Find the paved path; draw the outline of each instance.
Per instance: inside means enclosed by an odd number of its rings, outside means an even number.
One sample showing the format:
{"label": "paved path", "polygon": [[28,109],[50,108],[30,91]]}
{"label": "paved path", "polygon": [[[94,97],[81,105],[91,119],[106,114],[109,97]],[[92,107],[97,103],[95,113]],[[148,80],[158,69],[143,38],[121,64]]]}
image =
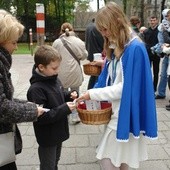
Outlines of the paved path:
{"label": "paved path", "polygon": [[[96,158],[95,157],[95,150],[98,143],[104,130],[104,125],[97,126],[91,125],[85,125],[81,123],[77,125],[70,125],[70,138],[65,142],[63,144],[61,159],[59,163],[59,170],[100,170],[100,167]],[[163,100],[157,100],[158,125],[159,131],[159,136],[158,140],[148,142],[149,160],[141,163],[140,170],[170,170],[170,112],[165,110],[164,106],[168,103],[168,99]],[[32,123],[20,123],[19,127],[21,131],[23,140],[23,149],[22,153],[17,156],[17,162],[18,170],[34,170],[38,169],[39,163],[37,152],[37,145],[34,134],[33,130]],[[33,62],[33,57],[30,55],[13,55],[13,64],[11,69],[13,82],[15,89],[15,97],[23,99],[26,99],[26,93],[29,86],[29,80],[31,73]],[[85,76],[84,84],[81,87],[81,92],[85,91],[87,87],[88,77],[89,76]]]}

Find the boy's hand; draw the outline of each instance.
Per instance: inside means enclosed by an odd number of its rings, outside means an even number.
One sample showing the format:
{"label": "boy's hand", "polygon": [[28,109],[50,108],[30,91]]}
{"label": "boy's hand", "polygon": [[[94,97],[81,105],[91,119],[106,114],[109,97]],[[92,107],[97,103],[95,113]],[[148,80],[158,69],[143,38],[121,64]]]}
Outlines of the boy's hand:
{"label": "boy's hand", "polygon": [[76,103],[74,102],[68,102],[66,103],[71,111],[74,111],[72,110],[76,109]]}
{"label": "boy's hand", "polygon": [[37,108],[38,110],[38,117],[42,115],[44,113],[44,109],[43,108],[38,106]]}

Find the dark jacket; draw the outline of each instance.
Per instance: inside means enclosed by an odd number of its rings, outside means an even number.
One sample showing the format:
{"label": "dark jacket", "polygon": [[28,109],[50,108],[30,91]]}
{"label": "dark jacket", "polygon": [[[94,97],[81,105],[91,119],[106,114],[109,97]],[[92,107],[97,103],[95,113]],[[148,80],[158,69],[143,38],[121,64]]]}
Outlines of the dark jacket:
{"label": "dark jacket", "polygon": [[12,127],[12,123],[18,123],[23,122],[36,120],[37,116],[37,108],[35,104],[33,103],[29,103],[23,100],[13,99],[13,93],[14,91],[11,79],[11,75],[9,71],[11,67],[12,62],[12,58],[10,54],[4,48],[0,47],[0,134],[2,133],[9,132],[12,130],[11,125]]}
{"label": "dark jacket", "polygon": [[35,71],[35,66],[33,69],[33,74],[30,80],[31,85],[28,91],[27,96],[28,100],[37,103],[35,104],[43,105],[44,108],[47,108],[51,110],[47,112],[38,118],[38,121],[33,123],[34,127],[35,134],[38,144],[45,147],[54,146],[58,143],[60,143],[69,138],[68,118],[68,114],[72,113],[66,103],[66,101],[72,100],[70,97],[70,92],[63,92],[63,88],[57,76],[52,76],[46,77],[39,74]]}
{"label": "dark jacket", "polygon": [[146,30],[143,32],[144,37],[144,41],[146,45],[147,50],[149,55],[152,55],[151,49],[149,49],[158,43],[158,34],[159,30],[158,32],[158,26],[153,29],[150,27]]}
{"label": "dark jacket", "polygon": [[170,44],[170,34],[167,30],[163,30],[163,35],[164,43]]}
{"label": "dark jacket", "polygon": [[90,61],[93,61],[94,57],[93,59],[93,54],[96,53],[102,53],[103,49],[104,40],[102,36],[98,30],[96,28],[95,23],[91,22],[87,27],[85,33],[85,41],[86,49],[88,52],[88,58],[86,58]]}
{"label": "dark jacket", "polygon": [[[14,91],[13,86],[11,80],[11,75],[9,71],[11,67],[12,62],[12,58],[10,54],[4,48],[0,47],[0,134],[10,132],[14,131],[13,130],[13,125],[16,123],[36,120],[37,116],[37,108],[35,104],[33,103],[29,103],[23,100],[13,99],[13,93]],[[17,148],[21,147],[22,146],[17,146]],[[17,131],[18,133],[20,132],[18,131]]]}

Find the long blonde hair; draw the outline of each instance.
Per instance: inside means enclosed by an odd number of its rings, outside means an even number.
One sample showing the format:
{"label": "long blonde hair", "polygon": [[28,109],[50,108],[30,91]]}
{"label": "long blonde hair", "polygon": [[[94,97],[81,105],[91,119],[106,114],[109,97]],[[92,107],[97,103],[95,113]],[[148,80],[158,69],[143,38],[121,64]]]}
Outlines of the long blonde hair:
{"label": "long blonde hair", "polygon": [[106,50],[106,54],[109,59],[113,50],[109,48],[111,42],[110,41],[111,38],[116,47],[115,49],[119,55],[115,57],[117,57],[119,58],[122,53],[124,49],[125,44],[127,43],[130,38],[130,29],[129,22],[127,18],[121,8],[117,4],[113,2],[109,2],[102,8],[97,12],[97,15],[95,20],[97,28],[100,32],[100,30],[107,29],[109,32],[110,34],[109,41],[107,37],[104,37],[105,42],[104,43],[104,49]]}

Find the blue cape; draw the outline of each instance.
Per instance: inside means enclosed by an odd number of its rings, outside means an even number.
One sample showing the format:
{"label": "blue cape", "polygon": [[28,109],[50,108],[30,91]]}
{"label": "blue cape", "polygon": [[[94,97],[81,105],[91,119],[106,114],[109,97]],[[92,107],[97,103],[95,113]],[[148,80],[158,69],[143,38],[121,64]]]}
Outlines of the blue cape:
{"label": "blue cape", "polygon": [[99,88],[106,87],[107,86],[106,81],[108,73],[108,64],[109,64],[107,60],[106,60],[103,68],[102,71],[99,76],[98,79],[93,88]]}
{"label": "blue cape", "polygon": [[[139,39],[134,39],[125,49],[124,53],[121,59],[122,63],[123,75],[123,82],[122,97],[121,97],[119,113],[117,129],[117,141],[128,141],[130,132],[134,137],[138,138],[141,132],[146,136],[150,138],[157,138],[157,124],[156,107],[154,93],[153,83],[149,59],[146,49],[143,43],[138,40]],[[96,87],[101,87],[100,84],[101,84],[103,88],[106,83],[106,76],[108,72],[106,69],[108,64],[106,64],[102,72],[102,77],[99,76],[98,84],[96,84]],[[102,79],[103,77],[103,83]]]}

